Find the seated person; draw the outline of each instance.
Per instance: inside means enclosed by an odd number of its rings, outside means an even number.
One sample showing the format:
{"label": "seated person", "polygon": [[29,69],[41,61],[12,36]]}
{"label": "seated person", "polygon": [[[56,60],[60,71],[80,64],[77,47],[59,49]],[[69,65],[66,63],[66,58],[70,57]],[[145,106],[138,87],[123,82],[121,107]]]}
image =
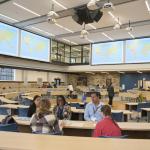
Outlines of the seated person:
{"label": "seated person", "polygon": [[93,137],[100,137],[102,136],[115,137],[121,136],[121,130],[117,124],[111,117],[111,107],[108,105],[104,105],[101,109],[101,113],[103,117],[103,120],[102,120],[98,122],[94,131]]}
{"label": "seated person", "polygon": [[86,106],[84,115],[84,119],[87,121],[97,121],[97,122],[101,120],[102,119],[102,115],[100,113],[101,109],[103,105],[102,101],[101,103],[99,98],[100,96],[101,95],[97,92],[92,92],[91,95],[92,102],[88,103]]}
{"label": "seated person", "polygon": [[69,105],[67,103],[64,97],[64,96],[61,95],[57,97],[57,104],[54,108],[54,110],[53,110],[56,117],[56,118],[60,120],[67,119],[67,120],[71,119],[71,109]]}
{"label": "seated person", "polygon": [[44,99],[40,101],[39,106],[36,113],[33,115],[30,121],[30,123],[32,130],[33,133],[50,134],[62,133],[61,132],[59,126],[58,121],[55,116],[56,115],[51,114],[50,109],[51,104],[50,103],[48,99]]}
{"label": "seated person", "polygon": [[50,83],[49,82],[47,88],[52,88],[52,87]]}
{"label": "seated person", "polygon": [[36,113],[36,109],[39,105],[39,103],[41,99],[42,98],[38,95],[35,95],[33,99],[33,103],[30,105],[27,115],[27,117],[32,117],[33,114]]}

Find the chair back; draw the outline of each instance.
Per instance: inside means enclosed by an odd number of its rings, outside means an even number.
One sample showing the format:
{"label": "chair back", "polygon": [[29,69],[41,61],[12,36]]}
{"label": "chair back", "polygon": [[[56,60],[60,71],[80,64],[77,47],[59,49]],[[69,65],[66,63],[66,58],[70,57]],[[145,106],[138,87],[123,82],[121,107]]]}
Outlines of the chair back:
{"label": "chair back", "polygon": [[16,123],[12,123],[14,124],[0,124],[0,131],[5,131],[14,132],[18,132],[18,127]]}
{"label": "chair back", "polygon": [[30,108],[18,108],[18,116],[21,117],[27,117],[28,109]]}
{"label": "chair back", "polygon": [[150,102],[146,102],[142,103],[138,103],[137,108],[137,112],[141,112],[141,108],[150,108]]}
{"label": "chair back", "polygon": [[112,119],[116,121],[117,122],[122,122],[123,120],[123,112],[112,112]]}
{"label": "chair back", "polygon": [[0,107],[0,115],[9,115],[9,113],[8,108]]}
{"label": "chair back", "polygon": [[101,136],[98,138],[118,138],[123,139],[128,137],[128,135],[124,135],[120,136],[115,136],[117,137],[111,136]]}

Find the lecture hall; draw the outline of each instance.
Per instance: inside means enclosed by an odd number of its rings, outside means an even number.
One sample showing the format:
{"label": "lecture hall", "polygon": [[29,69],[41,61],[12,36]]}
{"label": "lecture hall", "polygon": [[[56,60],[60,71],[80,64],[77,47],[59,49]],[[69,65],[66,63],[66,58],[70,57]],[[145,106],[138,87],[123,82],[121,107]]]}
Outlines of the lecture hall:
{"label": "lecture hall", "polygon": [[0,0],[0,150],[7,150],[79,150],[83,148],[87,150],[95,149],[118,150],[150,150],[150,0]]}

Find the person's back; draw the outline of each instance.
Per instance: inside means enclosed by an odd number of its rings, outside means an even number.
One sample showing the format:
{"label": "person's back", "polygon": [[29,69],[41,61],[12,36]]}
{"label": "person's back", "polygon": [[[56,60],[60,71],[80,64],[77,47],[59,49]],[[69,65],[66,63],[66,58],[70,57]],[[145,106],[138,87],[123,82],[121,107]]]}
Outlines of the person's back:
{"label": "person's back", "polygon": [[54,115],[50,113],[40,114],[37,113],[33,115],[31,119],[30,123],[32,130],[33,133],[44,133],[42,134],[47,133],[52,134],[56,132],[57,131],[59,131],[58,121],[57,121],[55,116]]}
{"label": "person's back", "polygon": [[103,120],[99,121],[101,122],[98,122],[94,131],[93,137],[101,137],[105,136],[106,137],[117,137],[121,136],[121,131],[119,127],[115,121],[111,118],[111,110],[110,106],[106,105],[104,105],[101,109],[101,113],[103,117]]}
{"label": "person's back", "polygon": [[53,134],[60,133],[60,130],[58,122],[55,116],[56,115],[51,114],[50,110],[49,112],[50,107],[50,103],[49,100],[45,99],[40,101],[39,107],[37,111],[32,117],[30,121],[30,123],[32,130],[33,133],[50,134]]}
{"label": "person's back", "polygon": [[97,137],[104,136],[108,137],[106,136],[111,137],[116,137],[121,136],[121,131],[118,125],[109,117],[107,119],[107,117],[105,118],[101,121],[98,123],[97,123],[95,131],[94,130],[94,135],[92,136]]}

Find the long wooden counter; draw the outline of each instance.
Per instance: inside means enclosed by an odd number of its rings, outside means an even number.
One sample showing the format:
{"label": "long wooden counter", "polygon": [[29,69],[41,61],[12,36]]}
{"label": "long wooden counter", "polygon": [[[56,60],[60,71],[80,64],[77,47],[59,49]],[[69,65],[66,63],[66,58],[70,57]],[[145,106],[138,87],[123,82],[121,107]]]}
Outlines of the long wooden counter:
{"label": "long wooden counter", "polygon": [[117,150],[139,150],[143,149],[145,150],[149,150],[150,144],[149,140],[143,140],[115,139],[94,138],[76,137],[58,136],[42,135],[28,134],[20,133],[0,132],[0,149],[7,150],[50,150],[48,149],[57,150],[78,150],[82,148],[85,148],[86,150],[97,149]]}
{"label": "long wooden counter", "polygon": [[[64,128],[63,126],[64,135],[71,136],[78,136],[91,137],[94,129],[96,125],[96,122],[80,121],[76,121],[64,120]],[[146,139],[150,139],[150,123],[143,123],[129,122],[131,123],[123,122],[118,123],[118,124],[121,129],[123,134],[129,135],[129,138],[137,138]],[[31,133],[31,130],[29,125],[30,123],[30,118],[22,117],[18,117],[14,116],[14,118],[18,124],[19,126],[19,131],[22,132],[26,132]],[[0,121],[6,116],[0,115]]]}

